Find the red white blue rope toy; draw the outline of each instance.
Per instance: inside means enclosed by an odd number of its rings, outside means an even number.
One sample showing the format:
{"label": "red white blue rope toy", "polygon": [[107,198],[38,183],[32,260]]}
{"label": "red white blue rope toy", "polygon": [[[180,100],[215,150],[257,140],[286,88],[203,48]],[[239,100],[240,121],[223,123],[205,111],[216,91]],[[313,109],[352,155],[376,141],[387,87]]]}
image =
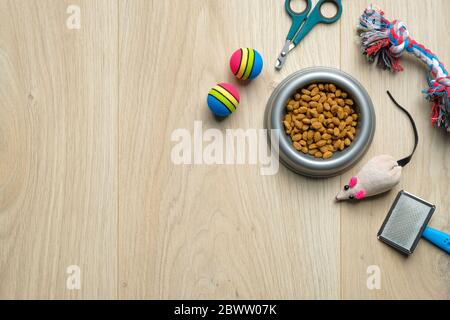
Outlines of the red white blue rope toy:
{"label": "red white blue rope toy", "polygon": [[444,128],[448,132],[450,132],[450,77],[442,62],[439,61],[438,57],[423,45],[410,38],[409,32],[405,23],[401,21],[397,20],[390,21],[384,17],[384,12],[372,6],[365,10],[363,14],[360,18],[360,23],[358,29],[361,39],[361,44],[363,53],[371,63],[377,61],[377,65],[384,69],[388,69],[394,72],[399,72],[404,70],[400,64],[400,58],[405,51],[415,56],[425,63],[429,68],[429,74],[426,78],[430,87],[422,91],[432,105],[431,120],[434,125]]}

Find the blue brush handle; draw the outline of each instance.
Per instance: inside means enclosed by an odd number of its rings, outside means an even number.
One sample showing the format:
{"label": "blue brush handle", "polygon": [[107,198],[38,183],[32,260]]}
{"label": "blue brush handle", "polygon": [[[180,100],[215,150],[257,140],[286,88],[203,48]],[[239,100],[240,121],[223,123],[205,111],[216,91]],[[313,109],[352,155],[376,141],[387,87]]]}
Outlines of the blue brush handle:
{"label": "blue brush handle", "polygon": [[450,235],[438,230],[434,229],[430,227],[426,227],[422,235],[422,237],[426,239],[435,245],[443,250],[448,253],[450,253]]}

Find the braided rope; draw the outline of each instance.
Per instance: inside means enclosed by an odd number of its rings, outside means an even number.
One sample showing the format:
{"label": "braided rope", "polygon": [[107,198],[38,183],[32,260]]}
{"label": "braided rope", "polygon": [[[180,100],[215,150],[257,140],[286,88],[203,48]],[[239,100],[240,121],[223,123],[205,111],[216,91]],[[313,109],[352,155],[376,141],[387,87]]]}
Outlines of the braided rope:
{"label": "braided rope", "polygon": [[384,12],[372,6],[365,10],[360,19],[360,23],[357,30],[360,32],[362,51],[371,63],[376,61],[378,66],[384,69],[388,69],[394,72],[399,72],[404,70],[400,63],[400,59],[404,52],[414,55],[428,66],[429,70],[428,82],[429,88],[423,91],[426,97],[432,104],[431,120],[433,124],[439,127],[443,127],[450,133],[450,77],[448,72],[443,64],[434,53],[421,44],[411,38],[406,24],[399,20],[390,21],[384,17]]}

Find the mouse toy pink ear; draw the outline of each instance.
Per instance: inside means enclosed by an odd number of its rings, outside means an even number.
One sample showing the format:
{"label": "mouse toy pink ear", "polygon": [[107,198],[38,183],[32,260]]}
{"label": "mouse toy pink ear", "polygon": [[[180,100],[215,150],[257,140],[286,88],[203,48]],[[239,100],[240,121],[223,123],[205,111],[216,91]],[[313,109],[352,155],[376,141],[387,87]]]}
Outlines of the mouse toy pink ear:
{"label": "mouse toy pink ear", "polygon": [[360,200],[365,198],[366,197],[366,193],[364,189],[361,189],[361,190],[355,193],[355,195],[354,195],[357,200]]}
{"label": "mouse toy pink ear", "polygon": [[349,185],[350,188],[354,188],[356,185],[358,181],[357,177],[354,176],[352,177],[351,178],[348,185]]}

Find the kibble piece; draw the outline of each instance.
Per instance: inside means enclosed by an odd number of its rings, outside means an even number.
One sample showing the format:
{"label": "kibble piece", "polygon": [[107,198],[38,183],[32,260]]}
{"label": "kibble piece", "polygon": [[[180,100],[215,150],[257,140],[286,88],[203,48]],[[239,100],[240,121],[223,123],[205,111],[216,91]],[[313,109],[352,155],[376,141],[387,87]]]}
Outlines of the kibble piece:
{"label": "kibble piece", "polygon": [[316,142],[320,141],[322,137],[321,136],[320,132],[316,132],[314,135],[314,141]]}
{"label": "kibble piece", "polygon": [[310,86],[309,84],[308,90],[311,90],[318,86],[317,84],[311,84]]}
{"label": "kibble piece", "polygon": [[352,113],[352,109],[347,105],[345,105],[343,109],[343,111],[347,113],[347,114],[351,114]]}
{"label": "kibble piece", "polygon": [[326,151],[328,152],[323,153],[323,159],[328,159],[332,157],[333,153],[330,151]]}
{"label": "kibble piece", "polygon": [[352,141],[348,138],[347,137],[344,141],[345,146],[350,146],[351,142]]}
{"label": "kibble piece", "polygon": [[314,96],[310,99],[313,101],[318,102],[320,99],[320,94],[319,96],[318,94]]}
{"label": "kibble piece", "polygon": [[353,133],[349,132],[348,131],[347,135],[350,139],[351,140],[353,141],[354,140],[354,136]]}
{"label": "kibble piece", "polygon": [[327,99],[327,97],[324,93],[319,100],[320,101],[318,102],[323,104]]}
{"label": "kibble piece", "polygon": [[308,108],[303,106],[298,109],[300,113],[305,114],[307,112]]}
{"label": "kibble piece", "polygon": [[302,119],[302,122],[305,124],[311,124],[311,120],[307,118],[303,118],[305,119]]}
{"label": "kibble piece", "polygon": [[347,117],[345,121],[347,125],[351,125],[351,124],[353,121],[353,117],[349,116],[350,117]]}
{"label": "kibble piece", "polygon": [[308,132],[306,131],[304,131],[302,136],[302,140],[306,140],[305,141],[309,138],[307,138],[308,136]]}
{"label": "kibble piece", "polygon": [[329,152],[329,148],[326,144],[325,146],[322,146],[319,150],[323,153],[327,152],[328,150]]}
{"label": "kibble piece", "polygon": [[319,106],[318,102],[314,101],[311,101],[309,104],[310,107],[313,108],[317,108],[318,104]]}
{"label": "kibble piece", "polygon": [[323,113],[324,109],[323,104],[319,102],[317,107],[317,111],[320,113]]}
{"label": "kibble piece", "polygon": [[290,122],[285,120],[283,123],[286,129],[290,129],[291,127]]}
{"label": "kibble piece", "polygon": [[322,135],[322,139],[327,140],[331,139],[331,135],[327,133],[326,133]]}
{"label": "kibble piece", "polygon": [[302,94],[301,99],[306,102],[310,102],[311,101],[311,97],[308,95],[303,95]]}
{"label": "kibble piece", "polygon": [[296,140],[293,144],[294,148],[297,150],[301,150],[302,146],[301,148],[300,142],[299,144]]}
{"label": "kibble piece", "polygon": [[320,114],[318,118],[318,121],[322,123],[324,123],[325,119],[325,116],[322,114]]}
{"label": "kibble piece", "polygon": [[310,93],[312,92],[307,89],[302,89],[301,92],[303,94],[308,95],[312,94]]}
{"label": "kibble piece", "polygon": [[337,90],[335,85],[333,84],[329,84],[328,87],[329,87],[329,91],[333,92],[333,93]]}

